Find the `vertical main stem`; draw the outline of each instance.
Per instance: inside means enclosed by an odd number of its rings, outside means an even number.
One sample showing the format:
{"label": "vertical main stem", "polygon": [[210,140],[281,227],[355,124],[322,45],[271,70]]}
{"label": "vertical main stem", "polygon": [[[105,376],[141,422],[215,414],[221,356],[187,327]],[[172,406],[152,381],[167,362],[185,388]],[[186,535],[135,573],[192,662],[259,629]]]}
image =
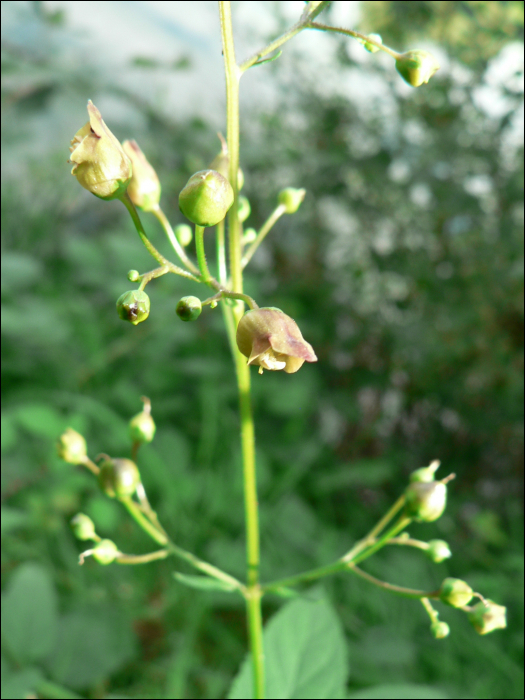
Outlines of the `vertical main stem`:
{"label": "vertical main stem", "polygon": [[[233,350],[239,391],[246,531],[247,585],[246,595],[248,626],[253,675],[254,698],[258,700],[264,698],[264,654],[262,629],[261,592],[259,581],[260,552],[258,502],[257,498],[254,427],[250,393],[250,373],[245,359],[235,346]],[[234,192],[234,202],[228,213],[228,231],[230,272],[232,283],[232,291],[242,293],[243,287],[241,232],[238,217],[239,117],[239,81],[241,73],[236,63],[232,27],[230,2],[220,1],[219,6],[226,84],[227,110],[227,139],[229,158],[229,179]],[[232,310],[236,326],[243,313],[243,305],[239,302]]]}

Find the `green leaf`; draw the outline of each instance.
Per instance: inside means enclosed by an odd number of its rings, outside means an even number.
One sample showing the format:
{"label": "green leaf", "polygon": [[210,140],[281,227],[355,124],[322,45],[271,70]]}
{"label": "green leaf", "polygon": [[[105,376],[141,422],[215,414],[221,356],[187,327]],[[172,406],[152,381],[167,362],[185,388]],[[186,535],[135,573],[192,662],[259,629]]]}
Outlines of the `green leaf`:
{"label": "green leaf", "polygon": [[1,536],[12,530],[23,525],[27,522],[28,516],[26,512],[18,509],[3,506],[1,509],[1,522],[0,520]]}
{"label": "green leaf", "polygon": [[205,576],[193,575],[186,575],[178,572],[174,572],[174,577],[181,583],[191,588],[202,590],[218,590],[231,592],[232,591],[237,590],[236,586],[223,581]]}
{"label": "green leaf", "polygon": [[70,613],[62,618],[59,625],[59,640],[54,652],[47,660],[47,665],[54,681],[78,690],[101,683],[130,660],[134,652],[132,633],[115,612],[109,609],[103,610]]}
{"label": "green leaf", "polygon": [[[326,599],[311,601],[302,599],[289,602],[270,620],[264,630],[264,644],[266,664],[266,698],[287,698],[332,699],[343,698],[345,694],[345,685],[348,673],[347,648],[341,624],[332,607]],[[229,700],[253,698],[251,661],[247,655],[228,695]]]}
{"label": "green leaf", "polygon": [[10,579],[6,592],[2,597],[2,637],[15,659],[22,664],[41,659],[51,651],[55,643],[57,631],[57,597],[53,582],[47,571],[37,564],[27,563],[18,567]]}
{"label": "green leaf", "polygon": [[434,687],[416,684],[384,684],[348,695],[349,700],[357,699],[359,698],[373,700],[393,700],[397,699],[401,700],[436,699],[446,699],[450,696]]}
{"label": "green leaf", "polygon": [[18,700],[22,698],[36,697],[37,686],[42,679],[42,672],[37,668],[31,667],[27,667],[18,672],[7,674],[7,676],[2,675],[1,690],[1,696],[2,700]]}

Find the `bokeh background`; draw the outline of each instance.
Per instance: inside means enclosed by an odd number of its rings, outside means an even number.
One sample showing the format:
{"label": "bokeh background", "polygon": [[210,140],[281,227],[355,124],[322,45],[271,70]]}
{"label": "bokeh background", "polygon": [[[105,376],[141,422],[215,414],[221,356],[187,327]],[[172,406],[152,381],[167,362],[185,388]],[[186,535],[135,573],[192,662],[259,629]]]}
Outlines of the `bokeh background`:
{"label": "bokeh background", "polygon": [[[410,471],[438,457],[442,474],[456,472],[446,513],[438,522],[409,528],[413,537],[447,539],[454,553],[448,562],[433,566],[419,552],[390,547],[366,563],[368,572],[396,584],[432,589],[448,574],[466,579],[476,590],[508,607],[509,629],[479,638],[459,611],[439,609],[453,631],[447,640],[433,640],[421,605],[388,595],[349,575],[325,580],[325,590],[344,623],[351,669],[350,693],[384,682],[430,684],[439,698],[523,698],[523,4],[519,2],[380,2],[334,2],[323,20],[380,35],[394,49],[423,48],[434,52],[442,67],[428,85],[415,90],[403,83],[386,54],[371,55],[349,38],[306,31],[286,46],[278,61],[250,70],[241,81],[241,157],[252,213],[245,226],[259,227],[271,211],[282,186],[305,187],[308,194],[298,214],[280,220],[249,266],[245,289],[264,306],[277,306],[295,318],[320,359],[293,376],[267,372],[253,376],[257,439],[264,579],[286,576],[334,560],[373,525],[404,488]],[[40,697],[99,697],[223,698],[246,652],[243,602],[227,595],[187,590],[173,579],[173,569],[192,573],[173,560],[137,567],[77,565],[83,546],[72,537],[67,521],[79,510],[92,516],[99,532],[127,552],[149,552],[151,543],[117,504],[101,495],[92,476],[60,462],[53,451],[56,437],[69,424],[87,436],[90,455],[128,456],[127,421],[141,409],[140,395],[150,396],[158,429],[155,441],[140,451],[139,465],[150,499],[177,543],[236,575],[243,577],[244,539],[235,379],[220,313],[207,310],[195,324],[182,324],[173,311],[182,294],[207,295],[199,286],[170,275],[148,285],[153,308],[147,322],[133,328],[118,319],[114,300],[130,286],[126,271],[154,267],[119,202],[102,202],[80,188],[67,165],[69,141],[86,120],[86,100],[91,98],[118,139],[135,138],[155,166],[163,184],[163,206],[173,225],[182,221],[176,197],[190,174],[207,166],[219,150],[217,130],[225,131],[223,74],[216,2],[3,2],[2,7],[2,571],[3,603],[2,698],[20,697],[25,687],[38,687]],[[236,2],[233,7],[238,58],[244,58],[298,19],[303,2]],[[155,244],[174,260],[155,219],[141,218]],[[36,625],[31,605],[51,612]],[[266,619],[280,606],[278,599],[263,604]]]}

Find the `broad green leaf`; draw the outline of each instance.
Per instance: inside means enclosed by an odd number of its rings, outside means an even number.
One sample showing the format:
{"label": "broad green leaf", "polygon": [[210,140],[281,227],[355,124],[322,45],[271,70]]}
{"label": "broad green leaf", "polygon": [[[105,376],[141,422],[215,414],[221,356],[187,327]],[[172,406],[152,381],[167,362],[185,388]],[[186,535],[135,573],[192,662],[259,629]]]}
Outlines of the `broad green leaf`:
{"label": "broad green leaf", "polygon": [[383,684],[348,695],[348,700],[358,699],[381,700],[422,700],[431,699],[446,700],[450,696],[440,690],[430,686],[414,684]]}
{"label": "broad green leaf", "polygon": [[[345,685],[348,673],[347,648],[341,624],[329,602],[324,599],[312,601],[301,599],[290,602],[271,618],[264,631],[264,643],[266,667],[266,699],[273,699],[332,699],[343,698],[345,694]],[[251,663],[247,655],[227,697],[231,700],[253,697]]]}
{"label": "broad green leaf", "polygon": [[1,509],[1,520],[0,522],[1,534],[4,535],[8,532],[26,523],[28,517],[25,511],[4,506]]}
{"label": "broad green leaf", "polygon": [[54,681],[77,690],[103,682],[113,673],[129,661],[133,654],[133,640],[131,632],[118,616],[109,609],[92,612],[74,612],[63,617],[58,628],[58,642],[54,652],[45,662]]}
{"label": "broad green leaf", "polygon": [[38,564],[27,563],[18,567],[12,576],[2,597],[2,638],[17,661],[23,664],[41,659],[49,653],[54,646],[57,632],[57,597],[53,582],[47,571]]}
{"label": "broad green leaf", "polygon": [[178,572],[174,572],[174,577],[181,583],[191,588],[202,590],[215,590],[228,591],[230,592],[236,590],[235,586],[217,579],[210,578],[206,576],[192,575],[186,575]]}
{"label": "broad green leaf", "polygon": [[30,667],[26,667],[20,671],[8,674],[6,676],[2,675],[1,690],[1,696],[2,700],[18,700],[21,698],[37,697],[36,693],[38,684],[42,679],[42,673],[38,668]]}

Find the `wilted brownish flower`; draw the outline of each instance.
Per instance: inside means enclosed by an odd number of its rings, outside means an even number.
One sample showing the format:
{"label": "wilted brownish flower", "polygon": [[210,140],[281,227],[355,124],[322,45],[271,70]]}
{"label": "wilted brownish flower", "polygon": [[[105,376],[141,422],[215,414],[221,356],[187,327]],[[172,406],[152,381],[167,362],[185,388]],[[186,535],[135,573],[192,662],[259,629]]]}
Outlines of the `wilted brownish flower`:
{"label": "wilted brownish flower", "polygon": [[71,154],[69,162],[73,163],[72,173],[83,187],[102,199],[109,200],[122,196],[125,192],[132,175],[132,165],[122,146],[103,121],[100,113],[89,99],[87,108],[89,116],[89,120],[75,135],[71,142]]}
{"label": "wilted brownish flower", "polygon": [[122,145],[125,152],[131,160],[133,171],[132,177],[128,187],[128,194],[133,203],[142,210],[147,211],[151,211],[157,208],[160,200],[161,188],[157,174],[138,145],[134,140],[125,140]]}
{"label": "wilted brownish flower", "polygon": [[241,353],[248,358],[248,365],[258,365],[260,374],[264,369],[273,370],[283,370],[288,373],[293,373],[299,370],[305,361],[310,362],[316,362],[317,358],[311,345],[303,339],[300,329],[294,320],[276,308],[270,307],[249,310],[242,318],[238,325],[236,338],[238,347]]}

